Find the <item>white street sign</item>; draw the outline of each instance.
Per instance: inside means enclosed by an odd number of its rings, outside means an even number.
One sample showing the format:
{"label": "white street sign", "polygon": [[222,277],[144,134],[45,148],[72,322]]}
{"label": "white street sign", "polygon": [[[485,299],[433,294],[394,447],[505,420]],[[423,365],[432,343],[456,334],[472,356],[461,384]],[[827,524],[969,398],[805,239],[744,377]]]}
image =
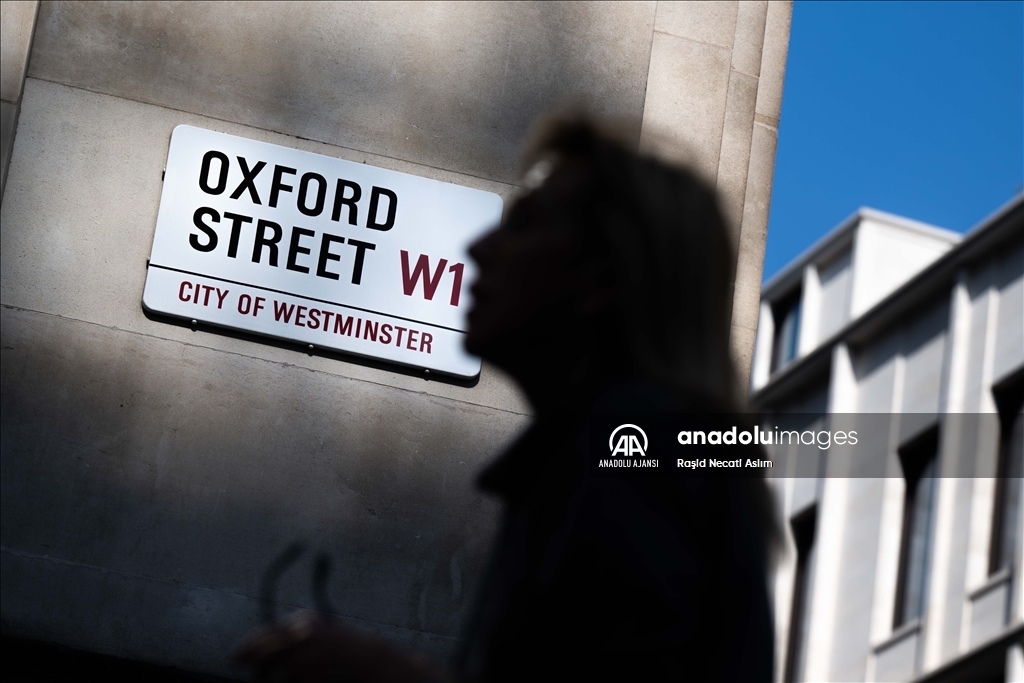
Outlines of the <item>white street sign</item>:
{"label": "white street sign", "polygon": [[143,298],[146,310],[469,378],[479,374],[481,360],[467,354],[462,347],[475,269],[466,252],[470,243],[501,220],[502,201],[496,194],[189,126],[181,125],[172,134],[155,234]]}

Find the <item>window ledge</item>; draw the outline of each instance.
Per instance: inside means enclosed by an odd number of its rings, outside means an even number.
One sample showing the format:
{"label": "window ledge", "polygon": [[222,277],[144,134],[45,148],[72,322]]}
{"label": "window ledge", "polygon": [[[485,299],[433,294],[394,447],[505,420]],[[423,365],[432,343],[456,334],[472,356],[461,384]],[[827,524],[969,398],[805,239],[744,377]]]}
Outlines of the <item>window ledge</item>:
{"label": "window ledge", "polygon": [[984,583],[968,592],[968,596],[969,600],[974,601],[990,591],[1010,582],[1012,575],[1012,571],[1011,567],[1006,567],[988,576]]}
{"label": "window ledge", "polygon": [[911,636],[919,633],[922,628],[922,620],[918,618],[906,623],[895,630],[883,641],[877,644],[873,648],[873,653],[877,655]]}

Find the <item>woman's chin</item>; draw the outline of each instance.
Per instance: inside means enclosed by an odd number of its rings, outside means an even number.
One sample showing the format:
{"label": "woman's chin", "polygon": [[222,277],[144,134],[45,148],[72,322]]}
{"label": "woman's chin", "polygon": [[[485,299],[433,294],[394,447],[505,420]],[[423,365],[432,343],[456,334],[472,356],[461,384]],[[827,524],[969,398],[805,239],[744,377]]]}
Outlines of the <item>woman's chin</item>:
{"label": "woman's chin", "polygon": [[481,356],[488,336],[485,324],[486,320],[482,320],[481,312],[474,306],[467,314],[466,318],[467,328],[466,335],[463,341],[463,345],[466,351],[471,354],[477,356]]}
{"label": "woman's chin", "polygon": [[467,353],[490,361],[496,336],[489,333],[479,325],[474,325],[471,321],[463,341],[463,346]]}
{"label": "woman's chin", "polygon": [[481,346],[479,336],[475,331],[471,325],[464,338],[463,342],[463,346],[467,353],[476,356],[481,356]]}

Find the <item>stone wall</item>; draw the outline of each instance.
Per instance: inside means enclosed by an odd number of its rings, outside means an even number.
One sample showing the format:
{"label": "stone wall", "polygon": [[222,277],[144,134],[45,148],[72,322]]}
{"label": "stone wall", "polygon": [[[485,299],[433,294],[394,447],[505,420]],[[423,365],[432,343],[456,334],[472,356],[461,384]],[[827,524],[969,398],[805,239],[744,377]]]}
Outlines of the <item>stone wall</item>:
{"label": "stone wall", "polygon": [[[258,588],[263,569],[291,540],[302,539],[333,554],[331,599],[348,622],[441,657],[451,652],[488,548],[499,507],[473,490],[474,475],[529,422],[529,407],[508,379],[486,364],[476,384],[436,382],[389,366],[147,317],[140,305],[170,134],[178,124],[188,124],[496,192],[509,202],[519,189],[519,153],[536,119],[555,109],[574,105],[619,122],[641,146],[687,160],[719,187],[739,248],[732,347],[745,372],[752,352],[790,16],[790,3],[135,3],[3,3],[3,188],[0,282],[2,345],[0,549],[3,632],[217,675],[232,673],[224,653],[259,620]],[[286,577],[278,597],[284,610],[310,603],[308,562]]]}

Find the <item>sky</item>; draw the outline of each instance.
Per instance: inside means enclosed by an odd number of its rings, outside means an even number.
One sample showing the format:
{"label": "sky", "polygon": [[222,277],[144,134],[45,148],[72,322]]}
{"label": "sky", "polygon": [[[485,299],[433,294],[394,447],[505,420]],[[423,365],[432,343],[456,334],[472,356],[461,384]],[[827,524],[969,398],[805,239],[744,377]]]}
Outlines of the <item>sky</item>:
{"label": "sky", "polygon": [[1024,2],[796,2],[794,7],[780,125],[764,271],[766,280],[861,206],[872,207],[963,233],[1024,189]]}

